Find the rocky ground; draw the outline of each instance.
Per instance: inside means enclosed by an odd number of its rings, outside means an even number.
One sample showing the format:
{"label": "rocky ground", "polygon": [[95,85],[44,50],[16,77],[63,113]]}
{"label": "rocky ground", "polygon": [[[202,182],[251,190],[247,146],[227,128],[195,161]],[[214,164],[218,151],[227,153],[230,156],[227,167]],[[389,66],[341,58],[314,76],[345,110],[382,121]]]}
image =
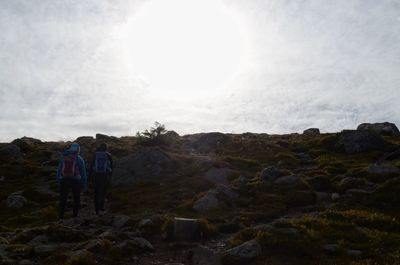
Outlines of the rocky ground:
{"label": "rocky ground", "polygon": [[99,134],[94,137],[81,137],[75,140],[81,145],[83,157],[88,161],[97,144],[107,142],[115,159],[115,169],[105,214],[99,217],[94,214],[92,193],[83,197],[79,218],[68,218],[62,222],[57,221],[57,186],[55,182],[55,170],[62,150],[68,147],[69,142],[47,142],[25,137],[0,145],[0,264],[175,264],[217,265],[222,264],[283,264],[400,264],[400,132],[393,123],[361,124],[357,129],[322,135],[318,129],[307,129],[303,134],[275,135],[246,133],[242,134],[209,133],[180,136],[171,131],[164,135],[161,141],[145,141],[136,137],[113,137]]}

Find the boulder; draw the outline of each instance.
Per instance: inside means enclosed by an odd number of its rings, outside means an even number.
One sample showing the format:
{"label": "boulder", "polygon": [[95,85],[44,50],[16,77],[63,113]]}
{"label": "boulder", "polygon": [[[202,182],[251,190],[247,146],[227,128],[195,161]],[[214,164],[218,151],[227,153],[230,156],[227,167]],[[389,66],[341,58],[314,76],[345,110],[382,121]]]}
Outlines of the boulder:
{"label": "boulder", "polygon": [[79,137],[74,141],[80,144],[81,145],[90,145],[94,143],[95,141],[94,137],[90,136],[83,136]]}
{"label": "boulder", "polygon": [[49,238],[45,235],[39,235],[35,237],[31,240],[30,240],[28,244],[33,246],[43,244],[45,244],[49,242]]}
{"label": "boulder", "polygon": [[119,239],[118,237],[118,233],[113,229],[108,229],[108,230],[100,234],[98,237],[102,239],[105,239],[113,241],[117,241]]}
{"label": "boulder", "polygon": [[15,144],[9,144],[1,148],[0,149],[0,155],[10,156],[14,156],[19,157],[21,156],[21,150],[19,146]]}
{"label": "boulder", "polygon": [[130,243],[135,245],[137,248],[141,250],[141,252],[145,252],[154,251],[154,247],[153,246],[149,241],[144,238],[140,237],[137,237],[130,240]]}
{"label": "boulder", "polygon": [[42,143],[42,141],[34,138],[24,136],[24,137],[13,140],[12,143],[18,146],[24,151],[29,151],[33,149],[34,149],[35,146]]}
{"label": "boulder", "polygon": [[204,133],[186,136],[185,138],[189,140],[191,143],[192,148],[197,149],[201,151],[211,151],[216,148],[225,143],[229,140],[229,136],[226,135],[222,133],[216,132],[212,132],[210,133]]}
{"label": "boulder", "polygon": [[130,240],[126,240],[120,243],[116,246],[116,250],[123,256],[130,256],[133,254],[141,254],[146,252],[150,252],[154,250],[154,248],[150,242],[143,238],[137,238]]}
{"label": "boulder", "polygon": [[40,257],[46,257],[52,254],[56,249],[56,245],[51,245],[48,244],[44,245],[38,245],[34,246],[34,254]]}
{"label": "boulder", "polygon": [[117,138],[114,136],[109,136],[104,134],[98,133],[95,136],[96,140],[113,140]]}
{"label": "boulder", "polygon": [[338,201],[340,198],[340,194],[338,193],[332,193],[331,197],[332,201]]}
{"label": "boulder", "polygon": [[340,133],[336,146],[338,148],[349,154],[366,152],[380,149],[384,146],[385,142],[383,138],[378,134],[372,131],[368,130],[345,130]]}
{"label": "boulder", "polygon": [[219,199],[220,198],[228,200],[231,200],[237,198],[238,196],[229,186],[223,185],[220,184],[215,187],[211,189],[203,196],[194,203],[193,208],[196,211],[201,213],[205,213],[220,206]]}
{"label": "boulder", "polygon": [[339,246],[336,244],[326,244],[323,246],[323,250],[328,254],[334,254],[338,253],[339,249]]}
{"label": "boulder", "polygon": [[27,203],[27,199],[23,196],[22,195],[13,193],[7,197],[6,202],[8,208],[20,208],[24,207]]}
{"label": "boulder", "polygon": [[261,180],[266,183],[271,183],[275,181],[275,180],[283,175],[283,172],[275,167],[271,166],[271,167],[264,168],[261,173]]}
{"label": "boulder", "polygon": [[303,131],[304,136],[305,135],[309,135],[311,136],[315,135],[319,135],[320,133],[320,132],[319,128],[310,128]]}
{"label": "boulder", "polygon": [[164,176],[177,170],[175,162],[171,159],[169,155],[157,147],[148,147],[141,150],[136,153],[132,154],[115,161],[112,181],[114,185],[130,184],[135,182],[139,180],[145,180],[153,177],[157,177]]}
{"label": "boulder", "polygon": [[363,254],[364,253],[360,250],[355,250],[349,249],[351,250],[347,250],[346,253],[348,256],[359,256]]}
{"label": "boulder", "polygon": [[371,130],[383,135],[400,136],[400,132],[396,125],[394,123],[384,122],[382,123],[364,123],[360,124],[357,128],[357,130],[361,131],[364,130]]}
{"label": "boulder", "polygon": [[245,260],[248,259],[253,259],[261,255],[262,253],[262,249],[260,244],[259,244],[257,240],[252,240],[247,242],[246,242],[234,248],[227,250],[227,254],[236,258]]}
{"label": "boulder", "polygon": [[213,192],[218,195],[218,194],[226,197],[230,199],[234,199],[238,197],[238,194],[233,191],[231,187],[224,185],[219,184],[209,191]]}
{"label": "boulder", "polygon": [[197,240],[200,236],[200,225],[198,219],[176,218],[174,218],[174,233],[173,235],[174,239],[179,240],[190,241]]}
{"label": "boulder", "polygon": [[398,167],[390,166],[386,166],[374,164],[368,167],[368,172],[372,174],[398,174],[400,173],[400,169]]}
{"label": "boulder", "polygon": [[284,176],[279,178],[274,181],[274,185],[275,184],[282,186],[292,186],[297,185],[302,183],[301,178],[299,176],[295,175],[290,175],[288,176]]}
{"label": "boulder", "polygon": [[145,228],[151,226],[155,225],[154,224],[152,220],[150,219],[143,219],[141,220],[140,220],[137,226],[139,227],[137,228]]}
{"label": "boulder", "polygon": [[112,222],[113,227],[117,228],[121,228],[127,226],[131,226],[135,223],[134,222],[129,216],[125,215],[115,215]]}
{"label": "boulder", "polygon": [[228,185],[229,183],[228,177],[233,174],[233,170],[229,168],[212,168],[205,173],[205,178],[213,183],[218,184]]}
{"label": "boulder", "polygon": [[351,177],[345,177],[339,182],[338,187],[341,191],[344,191],[350,189],[358,188],[363,186],[367,183],[366,182],[364,179]]}
{"label": "boulder", "polygon": [[197,246],[193,251],[192,260],[192,264],[195,265],[221,265],[221,259],[219,254],[213,250],[203,246]]}
{"label": "boulder", "polygon": [[215,192],[209,191],[204,196],[199,199],[194,203],[193,208],[194,210],[201,213],[205,213],[209,211],[218,207],[219,205],[219,201],[217,197],[216,196]]}

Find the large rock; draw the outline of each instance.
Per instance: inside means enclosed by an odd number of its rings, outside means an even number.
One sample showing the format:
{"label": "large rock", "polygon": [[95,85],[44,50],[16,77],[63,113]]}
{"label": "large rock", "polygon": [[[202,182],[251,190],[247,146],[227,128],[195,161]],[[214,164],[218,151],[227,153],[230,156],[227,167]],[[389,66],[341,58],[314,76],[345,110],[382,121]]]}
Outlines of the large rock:
{"label": "large rock", "polygon": [[345,191],[349,189],[353,189],[358,188],[365,186],[366,182],[364,179],[351,177],[345,177],[338,183],[338,187],[341,191]]}
{"label": "large rock", "polygon": [[191,146],[196,149],[202,151],[211,151],[216,148],[217,148],[222,144],[226,143],[229,139],[229,136],[226,135],[222,133],[216,132],[213,132],[209,133],[204,133],[192,135],[189,135],[184,138],[188,139],[191,143]]}
{"label": "large rock", "polygon": [[271,166],[271,167],[264,168],[261,173],[261,180],[266,183],[272,183],[277,179],[283,175],[283,172],[275,167]]}
{"label": "large rock", "polygon": [[219,201],[215,193],[216,192],[208,191],[204,196],[199,199],[194,203],[193,208],[194,210],[201,213],[205,213],[209,211],[218,207],[219,205]]}
{"label": "large rock", "polygon": [[118,228],[127,227],[125,226],[130,226],[134,225],[135,222],[128,216],[126,215],[115,215],[112,222],[113,227]]}
{"label": "large rock", "polygon": [[346,153],[358,153],[381,149],[385,143],[383,138],[378,134],[372,131],[368,130],[345,130],[340,133],[339,139],[336,144],[337,147],[341,149]]}
{"label": "large rock", "polygon": [[0,149],[0,155],[13,156],[20,157],[21,155],[21,150],[19,146],[15,144],[9,144],[1,148]]}
{"label": "large rock", "polygon": [[74,141],[80,144],[81,145],[85,145],[87,146],[93,144],[95,141],[94,137],[90,136],[83,136],[79,137]]}
{"label": "large rock", "polygon": [[261,246],[258,242],[257,240],[253,240],[246,242],[234,248],[227,250],[227,254],[236,258],[247,260],[245,259],[253,259],[261,255],[262,254],[262,250]]}
{"label": "large rock", "polygon": [[398,167],[390,166],[386,166],[374,164],[368,167],[368,172],[374,174],[396,174],[400,173],[400,169]]}
{"label": "large rock", "polygon": [[24,137],[13,140],[12,143],[18,146],[24,151],[28,151],[34,149],[36,145],[41,144],[42,142],[41,140],[29,137],[25,137],[24,135]]}
{"label": "large rock", "polygon": [[148,179],[154,177],[158,177],[163,176],[176,170],[175,162],[171,159],[169,155],[157,147],[149,147],[141,150],[136,153],[129,155],[118,160],[115,163],[113,175],[113,185],[130,184],[135,182],[139,180],[143,180]]}
{"label": "large rock", "polygon": [[238,196],[229,186],[223,185],[220,184],[213,188],[208,191],[204,196],[199,199],[194,203],[193,208],[196,211],[201,213],[205,213],[220,206],[219,198],[221,198],[227,200],[232,200],[238,197]]}
{"label": "large rock", "polygon": [[400,132],[396,125],[393,123],[386,122],[382,123],[366,123],[360,124],[357,128],[357,130],[371,130],[383,135],[389,135],[400,136]]}
{"label": "large rock", "polygon": [[229,183],[228,177],[233,174],[233,170],[229,168],[211,168],[210,170],[205,173],[205,178],[210,181],[216,184],[219,184],[228,185]]}
{"label": "large rock", "polygon": [[45,244],[47,245],[38,245],[34,246],[34,254],[41,257],[45,257],[50,255],[56,250],[57,246],[55,245]]}
{"label": "large rock", "polygon": [[191,241],[199,239],[200,235],[200,225],[198,219],[177,218],[174,218],[174,236],[173,234],[174,239],[179,240],[184,240]]}
{"label": "large rock", "polygon": [[14,194],[16,193],[9,195],[6,200],[7,207],[10,208],[20,208],[24,207],[27,203],[27,199],[23,196],[19,194]]}
{"label": "large rock", "polygon": [[96,137],[96,140],[103,140],[108,141],[106,140],[111,140],[118,139],[114,136],[109,136],[104,134],[98,133],[97,133],[95,137]]}
{"label": "large rock", "polygon": [[320,132],[319,128],[310,128],[303,131],[304,136],[305,135],[309,135],[311,136],[315,135],[319,135],[320,133]]}
{"label": "large rock", "polygon": [[302,181],[300,177],[296,175],[290,175],[288,176],[284,176],[279,178],[274,181],[274,185],[275,184],[282,186],[292,186],[297,185],[302,183]]}
{"label": "large rock", "polygon": [[194,265],[221,265],[221,260],[220,255],[216,252],[215,251],[203,246],[198,246],[193,250],[192,263]]}

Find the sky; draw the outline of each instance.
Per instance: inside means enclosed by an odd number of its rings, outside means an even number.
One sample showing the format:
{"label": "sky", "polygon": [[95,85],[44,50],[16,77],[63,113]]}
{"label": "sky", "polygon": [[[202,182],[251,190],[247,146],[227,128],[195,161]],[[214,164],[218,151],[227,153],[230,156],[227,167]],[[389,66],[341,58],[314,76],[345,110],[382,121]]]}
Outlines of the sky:
{"label": "sky", "polygon": [[0,141],[9,141],[18,137],[27,136],[48,140],[72,140],[79,136],[102,133],[119,136],[130,135],[148,128],[157,120],[181,134],[216,131],[237,133],[248,132],[279,133],[301,132],[308,127],[319,127],[323,133],[355,128],[359,123],[391,121],[400,126],[400,0],[340,0],[332,1],[310,0],[114,0],[0,0]]}

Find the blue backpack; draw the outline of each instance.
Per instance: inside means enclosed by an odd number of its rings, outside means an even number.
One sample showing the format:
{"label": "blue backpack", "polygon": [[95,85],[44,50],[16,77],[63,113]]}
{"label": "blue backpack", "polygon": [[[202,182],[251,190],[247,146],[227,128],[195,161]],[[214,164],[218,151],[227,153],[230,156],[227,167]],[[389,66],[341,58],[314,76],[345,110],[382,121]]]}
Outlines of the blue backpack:
{"label": "blue backpack", "polygon": [[99,173],[104,173],[111,172],[110,163],[110,161],[106,152],[98,151],[100,152],[96,152],[95,154],[94,169],[93,167],[94,172]]}

